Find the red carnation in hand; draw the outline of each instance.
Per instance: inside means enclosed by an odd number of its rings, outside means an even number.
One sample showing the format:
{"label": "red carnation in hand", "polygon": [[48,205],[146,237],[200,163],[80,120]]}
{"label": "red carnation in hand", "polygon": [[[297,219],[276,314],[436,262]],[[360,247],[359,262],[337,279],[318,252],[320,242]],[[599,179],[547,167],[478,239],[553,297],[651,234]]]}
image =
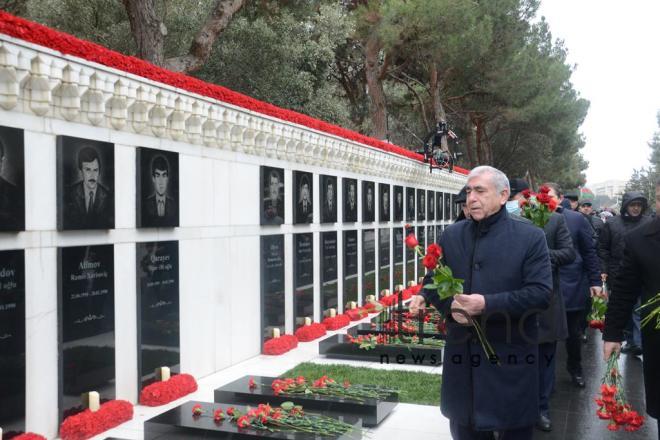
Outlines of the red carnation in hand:
{"label": "red carnation in hand", "polygon": [[526,189],[521,192],[524,198],[526,199],[530,198],[531,194],[531,193],[530,189]]}
{"label": "red carnation in hand", "polygon": [[415,236],[415,235],[411,233],[412,234],[408,234],[405,240],[405,243],[407,247],[413,249],[419,245],[418,241]]}
{"label": "red carnation in hand", "polygon": [[427,251],[426,250],[427,255],[432,255],[439,259],[442,257],[442,249],[438,244],[434,243],[433,243],[428,246]]}
{"label": "red carnation in hand", "polygon": [[536,196],[538,201],[543,204],[549,204],[550,200],[552,200],[550,196],[546,193],[541,193]]}
{"label": "red carnation in hand", "polygon": [[556,199],[552,198],[551,199],[548,204],[548,206],[551,211],[555,211],[558,205]]}
{"label": "red carnation in hand", "polygon": [[550,186],[549,188],[547,185],[543,185],[539,188],[539,192],[542,194],[548,194],[550,190]]}
{"label": "red carnation in hand", "polygon": [[429,270],[434,270],[437,265],[437,258],[431,254],[427,254],[423,259],[423,265]]}

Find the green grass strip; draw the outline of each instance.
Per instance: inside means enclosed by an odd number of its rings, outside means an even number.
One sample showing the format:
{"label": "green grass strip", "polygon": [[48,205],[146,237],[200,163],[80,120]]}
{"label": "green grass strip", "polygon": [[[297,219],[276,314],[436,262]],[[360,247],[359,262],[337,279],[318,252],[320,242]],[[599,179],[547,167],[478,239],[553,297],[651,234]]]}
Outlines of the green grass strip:
{"label": "green grass strip", "polygon": [[421,372],[389,370],[380,370],[371,368],[340,365],[324,365],[306,362],[298,365],[280,376],[281,378],[303,376],[314,381],[324,375],[341,383],[346,380],[353,384],[361,384],[378,385],[389,388],[400,390],[400,403],[407,403],[427,405],[439,405],[440,397],[441,375]]}

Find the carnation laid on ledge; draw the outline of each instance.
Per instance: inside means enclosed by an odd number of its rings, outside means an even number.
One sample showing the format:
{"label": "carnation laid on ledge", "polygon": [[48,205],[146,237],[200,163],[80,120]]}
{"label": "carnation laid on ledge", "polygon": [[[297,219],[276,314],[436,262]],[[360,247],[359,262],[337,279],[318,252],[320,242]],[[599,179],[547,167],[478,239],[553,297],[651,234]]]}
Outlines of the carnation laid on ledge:
{"label": "carnation laid on ledge", "polygon": [[180,374],[170,378],[169,380],[155,382],[143,388],[140,394],[140,404],[147,406],[158,406],[166,404],[191,393],[197,390],[197,384],[194,378],[188,374]]}
{"label": "carnation laid on ledge", "polygon": [[295,331],[295,337],[301,342],[308,342],[319,338],[326,334],[326,328],[324,324],[318,323],[313,323],[311,324],[302,326]]}
{"label": "carnation laid on ledge", "polygon": [[279,355],[287,352],[294,348],[296,348],[298,344],[298,339],[293,335],[285,335],[287,334],[272,338],[264,342],[263,350],[263,354],[270,355]]}
{"label": "carnation laid on ledge", "polygon": [[101,405],[98,411],[92,412],[88,409],[72,416],[67,417],[62,423],[60,427],[60,435],[63,440],[85,440],[119,425],[133,418],[133,405],[127,401],[121,400],[112,400]]}
{"label": "carnation laid on ledge", "polygon": [[339,329],[348,326],[350,323],[350,319],[346,314],[337,315],[332,317],[328,317],[323,320],[322,323],[326,328],[326,329],[330,331]]}
{"label": "carnation laid on ledge", "polygon": [[[12,437],[12,440],[45,440],[47,439],[43,436],[34,433],[28,432],[29,433],[24,433],[14,437]],[[0,429],[0,434],[3,433]],[[0,440],[1,438],[2,440],[2,436],[0,435]]]}

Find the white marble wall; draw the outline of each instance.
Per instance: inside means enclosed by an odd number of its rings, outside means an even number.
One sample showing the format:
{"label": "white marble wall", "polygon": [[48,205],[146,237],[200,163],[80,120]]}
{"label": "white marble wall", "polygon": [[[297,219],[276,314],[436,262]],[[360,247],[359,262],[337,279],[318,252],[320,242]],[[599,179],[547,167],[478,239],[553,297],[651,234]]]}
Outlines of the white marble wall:
{"label": "white marble wall", "polygon": [[[292,195],[292,169],[306,170],[315,173],[315,198],[318,202],[318,174],[326,174],[456,193],[464,183],[464,176],[442,172],[429,173],[428,167],[418,162],[199,96],[0,35],[0,124],[25,130],[26,231],[15,234],[0,234],[0,250],[17,249],[26,250],[27,429],[53,438],[57,430],[57,247],[97,244],[114,244],[115,274],[116,353],[117,398],[137,402],[137,384],[135,242],[178,239],[180,269],[181,369],[200,378],[260,353],[260,325],[259,236],[264,233],[286,233],[286,332],[293,331],[292,233],[313,231],[315,250],[315,301],[319,300],[320,231],[337,230],[340,245],[342,230],[402,226],[404,222],[320,225],[318,211],[313,225],[292,225],[290,202]],[[115,143],[115,230],[57,232],[56,224],[56,135],[68,135]],[[180,227],[167,229],[135,229],[135,150],[138,145],[180,153]],[[287,210],[284,226],[263,228],[259,224],[259,167],[265,165],[285,168]],[[338,265],[340,280],[343,270],[341,245]],[[338,193],[339,220],[343,197]],[[361,267],[361,231],[358,261]]]}

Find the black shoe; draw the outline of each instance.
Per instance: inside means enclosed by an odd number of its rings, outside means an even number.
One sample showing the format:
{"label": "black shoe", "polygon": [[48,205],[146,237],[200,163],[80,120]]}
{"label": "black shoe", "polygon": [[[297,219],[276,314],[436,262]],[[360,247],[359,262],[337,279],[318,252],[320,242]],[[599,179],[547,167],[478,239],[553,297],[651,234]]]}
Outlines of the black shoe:
{"label": "black shoe", "polygon": [[575,374],[571,376],[571,380],[574,386],[575,386],[579,388],[584,388],[585,386],[585,382],[582,376],[580,375]]}
{"label": "black shoe", "polygon": [[545,432],[550,432],[552,429],[552,423],[550,419],[547,415],[540,415],[537,420],[536,425],[537,429],[538,429]]}

